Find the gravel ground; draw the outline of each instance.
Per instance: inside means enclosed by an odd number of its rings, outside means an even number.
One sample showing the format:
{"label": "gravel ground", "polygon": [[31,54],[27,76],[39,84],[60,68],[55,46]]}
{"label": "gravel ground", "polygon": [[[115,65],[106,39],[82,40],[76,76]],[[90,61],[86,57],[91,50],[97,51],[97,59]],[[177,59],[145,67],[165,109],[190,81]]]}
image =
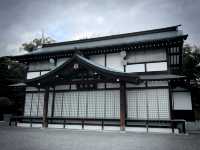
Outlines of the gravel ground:
{"label": "gravel ground", "polygon": [[50,129],[30,128],[0,127],[0,150],[200,150],[200,134],[179,135],[167,134],[140,133],[128,132],[111,132],[83,131],[79,130],[59,129]]}

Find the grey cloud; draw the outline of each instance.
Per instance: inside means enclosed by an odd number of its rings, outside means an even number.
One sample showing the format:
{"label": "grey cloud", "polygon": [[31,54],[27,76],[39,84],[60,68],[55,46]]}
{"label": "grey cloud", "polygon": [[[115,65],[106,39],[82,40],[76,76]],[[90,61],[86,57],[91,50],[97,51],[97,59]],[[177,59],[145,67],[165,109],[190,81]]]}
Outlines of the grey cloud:
{"label": "grey cloud", "polygon": [[107,1],[97,0],[83,0],[85,1],[77,0],[76,1],[70,0],[1,0],[0,3],[0,56],[9,55],[15,55],[23,52],[18,50],[22,43],[29,41],[36,37],[41,36],[41,30],[44,29],[45,33],[51,36],[58,41],[63,41],[78,38],[83,38],[86,36],[95,36],[113,34],[156,28],[178,24],[182,24],[185,32],[189,34],[188,42],[194,44],[198,44],[200,38],[199,31],[200,22],[198,18],[200,13],[198,6],[200,6],[200,2],[197,0],[189,0],[191,1],[183,0],[139,0],[111,0]]}

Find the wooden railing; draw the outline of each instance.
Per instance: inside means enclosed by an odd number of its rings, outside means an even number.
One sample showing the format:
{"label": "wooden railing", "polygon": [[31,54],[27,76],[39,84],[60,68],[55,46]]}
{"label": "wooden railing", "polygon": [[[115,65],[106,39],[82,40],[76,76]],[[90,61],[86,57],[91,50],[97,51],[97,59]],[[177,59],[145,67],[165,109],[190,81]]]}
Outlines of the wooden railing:
{"label": "wooden railing", "polygon": [[[104,130],[104,126],[120,126],[120,119],[107,119],[87,118],[73,118],[55,117],[48,117],[48,124],[62,124],[64,129],[66,125],[81,125],[83,130],[85,125],[90,125],[97,126],[95,125],[101,126],[102,130]],[[146,127],[148,133],[149,128],[154,127],[166,128],[170,128],[172,129],[172,133],[174,133],[175,129],[178,129],[180,133],[186,133],[185,124],[185,120],[140,120],[126,119],[126,126],[129,127]],[[14,116],[10,118],[9,126],[13,125],[13,121],[14,123],[14,125],[17,126],[17,123],[30,123],[31,126],[31,128],[34,123],[42,123],[43,119],[42,117],[36,117],[18,116]]]}

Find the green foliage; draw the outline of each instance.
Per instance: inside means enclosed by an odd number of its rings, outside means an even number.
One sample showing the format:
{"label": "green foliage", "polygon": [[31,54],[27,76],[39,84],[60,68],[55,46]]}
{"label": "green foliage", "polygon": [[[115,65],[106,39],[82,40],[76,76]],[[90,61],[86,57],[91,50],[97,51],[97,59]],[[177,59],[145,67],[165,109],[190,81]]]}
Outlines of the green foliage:
{"label": "green foliage", "polygon": [[187,76],[187,77],[191,79],[196,80],[200,79],[200,48],[196,46],[185,45],[184,48],[183,62],[183,66],[182,71],[183,69],[183,74]]}
{"label": "green foliage", "polygon": [[0,97],[0,107],[1,109],[7,107],[9,107],[13,105],[13,101],[12,103],[11,100],[7,97]]}
{"label": "green foliage", "polygon": [[0,60],[0,85],[2,86],[6,86],[10,84],[13,84],[25,79],[26,73],[25,65],[12,61],[9,58],[5,57],[1,57]]}
{"label": "green foliage", "polygon": [[0,119],[2,119],[1,117],[3,113],[15,113],[22,114],[23,107],[24,93],[21,91],[13,91],[15,90],[11,87],[9,85],[24,81],[26,76],[26,69],[25,65],[10,60],[9,58],[5,57],[0,57]]}
{"label": "green foliage", "polygon": [[35,38],[33,41],[25,43],[22,44],[22,47],[25,51],[30,52],[37,50],[38,48],[42,46],[42,44],[47,44],[55,42],[55,40],[51,39],[53,38],[47,37],[45,38]]}
{"label": "green foliage", "polygon": [[0,89],[1,93],[0,96],[9,96],[9,86],[7,85],[13,84],[19,82],[20,82],[25,79],[26,75],[26,67],[22,64],[15,62],[11,61],[9,58],[5,57],[1,57],[0,60]]}

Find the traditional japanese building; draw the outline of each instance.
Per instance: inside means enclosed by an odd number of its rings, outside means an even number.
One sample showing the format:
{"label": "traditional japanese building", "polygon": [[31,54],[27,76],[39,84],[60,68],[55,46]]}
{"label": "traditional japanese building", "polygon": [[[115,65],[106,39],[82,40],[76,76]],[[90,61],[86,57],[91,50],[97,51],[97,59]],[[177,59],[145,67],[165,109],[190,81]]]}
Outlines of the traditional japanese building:
{"label": "traditional japanese building", "polygon": [[160,126],[162,122],[168,124],[172,123],[174,119],[187,119],[192,117],[192,108],[191,97],[186,77],[182,76],[181,72],[183,57],[183,44],[188,36],[178,29],[179,25],[175,26],[138,32],[115,35],[79,40],[48,44],[44,44],[41,48],[33,52],[23,55],[11,57],[13,59],[28,65],[27,76],[27,80],[25,81],[26,91],[24,114],[21,121],[32,123],[36,122],[42,123],[45,128],[51,124],[68,124],[79,124],[83,126],[89,124],[94,125],[114,125],[119,126],[123,131],[127,126],[136,125],[144,125]]}

